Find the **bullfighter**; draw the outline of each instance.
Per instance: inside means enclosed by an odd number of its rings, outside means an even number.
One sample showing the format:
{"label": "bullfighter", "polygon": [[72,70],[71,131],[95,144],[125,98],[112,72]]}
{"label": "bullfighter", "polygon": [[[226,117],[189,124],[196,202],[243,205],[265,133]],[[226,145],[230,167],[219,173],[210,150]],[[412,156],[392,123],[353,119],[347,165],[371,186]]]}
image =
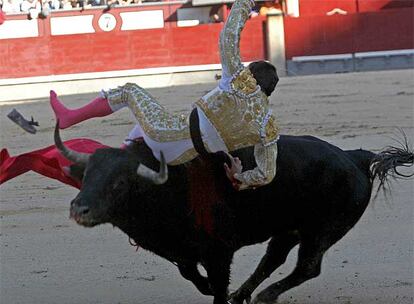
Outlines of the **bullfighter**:
{"label": "bullfighter", "polygon": [[[274,90],[279,80],[275,67],[266,61],[253,62],[246,67],[242,64],[240,57],[240,36],[254,4],[253,0],[236,0],[219,38],[219,47],[222,66],[222,75],[218,86],[195,102],[193,111],[197,112],[202,141],[206,150],[212,153],[220,151],[228,152],[254,145],[254,155],[257,165],[254,169],[243,171],[240,160],[230,156],[231,166],[224,165],[228,177],[236,189],[241,190],[265,185],[271,182],[276,173],[277,142],[279,131],[276,121],[269,107],[269,97]],[[63,129],[90,118],[106,116],[126,106],[132,111],[138,123],[132,131],[130,138],[142,137],[158,160],[162,150],[168,165],[177,165],[190,161],[198,155],[190,136],[189,116],[170,114],[145,90],[136,84],[128,83],[117,88],[104,91],[95,99],[83,107],[76,109],[68,109],[59,101],[55,92],[51,90],[50,97],[51,105],[59,122],[59,127]]]}

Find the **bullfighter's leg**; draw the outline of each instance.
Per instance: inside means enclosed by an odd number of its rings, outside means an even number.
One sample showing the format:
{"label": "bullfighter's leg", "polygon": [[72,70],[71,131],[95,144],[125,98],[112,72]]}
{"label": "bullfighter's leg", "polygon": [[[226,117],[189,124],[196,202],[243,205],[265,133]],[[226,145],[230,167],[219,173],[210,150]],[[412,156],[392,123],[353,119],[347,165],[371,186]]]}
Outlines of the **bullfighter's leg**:
{"label": "bullfighter's leg", "polygon": [[238,290],[231,294],[230,298],[231,298],[230,302],[234,304],[241,304],[245,301],[249,304],[251,295],[255,289],[281,265],[285,262],[288,255],[292,248],[299,243],[299,238],[297,234],[293,232],[288,232],[288,233],[272,238],[268,245],[266,252],[255,271],[243,285]]}
{"label": "bullfighter's leg", "polygon": [[101,92],[101,96],[99,96],[81,108],[75,109],[68,109],[59,101],[55,93],[52,90],[50,99],[51,105],[59,121],[59,128],[65,128],[90,118],[106,116],[127,106],[134,115],[137,121],[137,125],[135,129],[139,131],[139,137],[142,137],[146,143],[151,149],[156,158],[160,160],[160,152],[163,151],[168,165],[174,165],[181,164],[194,158],[197,154],[194,149],[191,140],[187,116],[183,115],[171,114],[152,96],[146,90],[134,83],[128,83],[113,89]]}
{"label": "bullfighter's leg", "polygon": [[106,116],[127,106],[134,115],[144,133],[153,140],[159,142],[177,141],[181,140],[190,139],[189,127],[186,116],[171,114],[152,96],[146,90],[134,83],[128,83],[117,88],[106,91],[102,91],[100,95],[84,106],[76,109],[68,109],[59,101],[54,91],[50,91],[50,102],[57,119],[59,119],[60,128],[65,128],[90,118]]}
{"label": "bullfighter's leg", "polygon": [[197,268],[197,263],[192,263],[194,264],[179,264],[178,267],[181,274],[184,278],[192,282],[200,292],[204,295],[213,295],[213,293],[210,287],[209,282],[207,278],[201,275]]}
{"label": "bullfighter's leg", "polygon": [[259,293],[252,302],[254,304],[264,304],[275,303],[280,294],[288,290],[301,284],[306,281],[316,277],[321,273],[321,265],[323,256],[327,249],[328,249],[336,242],[337,238],[333,239],[326,237],[320,235],[317,239],[313,238],[302,237],[300,243],[297,265],[296,266],[292,273],[285,278],[271,285]]}
{"label": "bullfighter's leg", "polygon": [[202,263],[206,270],[208,276],[208,280],[214,295],[214,300],[213,304],[227,304],[228,291],[228,287],[230,278],[230,267],[234,252],[225,246],[216,244],[210,244],[207,246],[202,254]]}
{"label": "bullfighter's leg", "polygon": [[190,138],[189,128],[187,120],[187,116],[169,113],[157,100],[144,89],[138,85],[133,83],[128,83],[117,88],[102,92],[107,99],[110,106],[113,111],[116,111],[124,107],[128,107],[131,111],[145,134],[155,141],[159,142],[176,141]]}
{"label": "bullfighter's leg", "polygon": [[63,105],[58,98],[56,93],[52,90],[50,93],[50,103],[53,110],[55,114],[56,118],[59,122],[59,128],[64,129],[69,127],[80,122],[92,118],[106,116],[114,112],[113,111],[106,98],[102,96],[97,97],[84,106],[76,109],[69,109]]}
{"label": "bullfighter's leg", "polygon": [[160,160],[160,152],[163,152],[166,160],[169,165],[175,165],[183,163],[192,159],[197,155],[192,144],[187,116],[170,113],[152,96],[146,90],[134,83],[128,83],[120,87],[102,92],[107,99],[112,110],[115,111],[124,107],[128,107],[135,117],[144,141],[151,149],[156,158]]}

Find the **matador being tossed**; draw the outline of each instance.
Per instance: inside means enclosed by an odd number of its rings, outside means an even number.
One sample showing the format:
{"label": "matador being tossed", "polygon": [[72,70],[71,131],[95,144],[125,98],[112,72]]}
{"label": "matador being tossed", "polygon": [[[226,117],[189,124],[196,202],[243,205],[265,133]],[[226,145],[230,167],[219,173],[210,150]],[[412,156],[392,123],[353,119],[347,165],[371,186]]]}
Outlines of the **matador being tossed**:
{"label": "matador being tossed", "polygon": [[[270,183],[276,174],[276,167],[278,128],[270,109],[268,98],[274,90],[279,79],[274,66],[264,61],[253,62],[244,68],[240,58],[240,35],[255,2],[250,0],[236,0],[223,29],[220,34],[219,45],[222,68],[222,76],[218,86],[193,103],[198,115],[202,141],[206,150],[212,153],[220,151],[228,152],[254,145],[254,156],[258,167],[242,172],[240,160],[232,158],[232,168],[226,167],[227,174],[233,185],[239,190],[261,186]],[[52,107],[59,122],[59,127],[63,129],[89,118],[106,116],[124,107],[129,107],[138,122],[129,135],[128,139],[142,137],[158,160],[162,150],[168,165],[178,165],[192,160],[198,155],[191,140],[188,116],[169,114],[146,90],[136,84],[128,83],[115,89],[104,91],[88,104],[78,109],[68,109],[58,99],[55,92],[51,91],[50,99]]]}

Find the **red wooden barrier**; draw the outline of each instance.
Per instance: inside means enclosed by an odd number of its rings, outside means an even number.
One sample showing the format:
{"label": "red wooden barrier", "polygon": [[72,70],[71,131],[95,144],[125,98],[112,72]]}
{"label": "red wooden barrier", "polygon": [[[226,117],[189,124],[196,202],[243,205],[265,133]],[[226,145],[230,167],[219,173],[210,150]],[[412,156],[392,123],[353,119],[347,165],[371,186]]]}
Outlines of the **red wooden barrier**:
{"label": "red wooden barrier", "polygon": [[338,8],[350,14],[360,12],[371,12],[389,9],[414,7],[414,0],[299,0],[299,7],[300,17],[313,16],[322,16],[336,8]]}
{"label": "red wooden barrier", "polygon": [[[50,18],[37,20],[39,32],[38,37],[28,38],[0,39],[0,79],[122,70],[160,67],[212,64],[219,63],[218,48],[218,36],[223,24],[207,24],[190,27],[177,27],[175,11],[178,7],[153,6],[140,9],[162,9],[165,20],[164,28],[144,30],[132,30],[122,31],[120,12],[130,12],[138,9],[132,7],[112,9],[110,13],[114,15],[118,22],[113,31],[105,32],[97,24],[103,10],[96,10],[53,12],[52,17],[83,15],[93,15],[92,27],[95,33],[67,35],[51,35]],[[393,50],[414,48],[413,41],[414,33],[412,25],[414,15],[412,7],[400,9],[386,9],[376,12],[328,16],[303,16],[299,18],[285,18],[286,59],[290,59],[294,56],[305,56]],[[266,51],[264,26],[265,18],[259,17],[249,20],[242,35],[241,48],[242,58],[245,62],[267,58]],[[16,20],[28,18],[24,15],[8,17]],[[377,4],[389,0],[375,0]],[[359,4],[369,0],[359,0]]]}
{"label": "red wooden barrier", "polygon": [[328,0],[330,1],[324,0],[299,0],[299,9],[300,17],[313,16],[317,16],[326,15],[326,13],[336,8],[339,8],[343,10],[348,12],[348,14],[356,12],[356,4],[358,0]]}
{"label": "red wooden barrier", "polygon": [[[39,20],[39,37],[29,38],[7,39],[0,40],[0,78],[12,78],[64,74],[109,71],[158,67],[196,65],[220,63],[218,52],[218,36],[223,24],[207,24],[190,27],[176,27],[174,23],[166,22],[164,28],[158,29],[121,31],[119,23],[112,32],[102,32],[97,25],[97,19],[102,14],[102,10],[86,10],[83,14],[94,14],[93,26],[97,33],[51,36],[49,19]],[[264,18],[256,18],[248,22],[242,36],[241,47],[242,58],[246,61],[265,59]],[[77,14],[73,12],[61,12],[63,16]],[[110,10],[113,15],[119,16],[115,14],[116,10]],[[165,12],[164,16],[171,17]]]}
{"label": "red wooden barrier", "polygon": [[290,59],[295,56],[301,56],[322,55],[391,50],[406,49],[410,49],[414,48],[413,41],[414,33],[412,22],[414,15],[414,11],[410,8],[406,9],[392,9],[375,12],[345,15],[323,16],[316,17],[312,16],[296,18],[285,18],[285,34],[286,58]]}
{"label": "red wooden barrier", "polygon": [[357,4],[358,6],[358,10],[356,11],[363,12],[370,12],[389,9],[402,8],[413,8],[414,6],[414,0],[358,0]]}

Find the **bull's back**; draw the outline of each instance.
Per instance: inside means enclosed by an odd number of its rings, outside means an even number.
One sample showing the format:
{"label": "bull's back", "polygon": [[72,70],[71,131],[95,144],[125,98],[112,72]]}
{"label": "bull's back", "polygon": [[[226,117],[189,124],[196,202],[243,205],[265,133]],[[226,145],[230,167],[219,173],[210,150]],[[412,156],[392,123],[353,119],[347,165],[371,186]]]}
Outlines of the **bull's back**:
{"label": "bull's back", "polygon": [[[283,204],[281,210],[289,220],[293,213],[296,222],[310,218],[319,218],[323,221],[329,220],[329,218],[356,207],[361,214],[368,203],[371,192],[371,183],[366,166],[366,157],[371,155],[365,151],[349,153],[327,142],[311,136],[282,136],[278,144],[277,174],[271,185],[275,199],[274,205]],[[357,207],[356,204],[361,202],[365,203]],[[326,215],[327,219],[321,219]]]}

